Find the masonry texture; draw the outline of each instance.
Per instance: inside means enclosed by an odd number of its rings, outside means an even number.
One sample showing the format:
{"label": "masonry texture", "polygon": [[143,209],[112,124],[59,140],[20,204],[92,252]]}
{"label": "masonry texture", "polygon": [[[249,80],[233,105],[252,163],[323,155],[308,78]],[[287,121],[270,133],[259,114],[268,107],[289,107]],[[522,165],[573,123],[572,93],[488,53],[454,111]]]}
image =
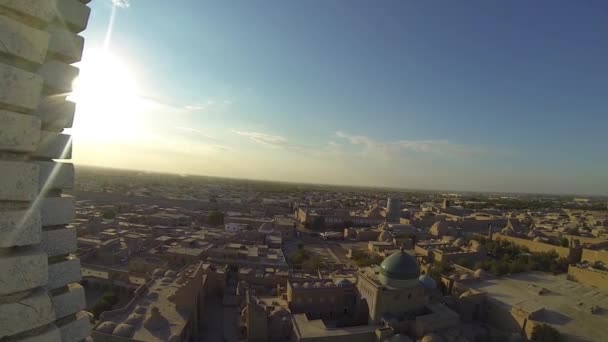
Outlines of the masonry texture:
{"label": "masonry texture", "polygon": [[0,0],[0,330],[0,341],[90,341],[89,315],[83,311],[85,304],[84,288],[78,284],[81,276],[80,261],[72,255],[77,250],[75,229],[69,225],[74,218],[74,199],[62,192],[73,187],[74,169],[71,163],[71,137],[61,132],[72,125],[76,105],[66,99],[72,89],[72,83],[79,70],[73,64],[81,59],[84,40],[79,34],[86,28],[90,12],[87,0]]}

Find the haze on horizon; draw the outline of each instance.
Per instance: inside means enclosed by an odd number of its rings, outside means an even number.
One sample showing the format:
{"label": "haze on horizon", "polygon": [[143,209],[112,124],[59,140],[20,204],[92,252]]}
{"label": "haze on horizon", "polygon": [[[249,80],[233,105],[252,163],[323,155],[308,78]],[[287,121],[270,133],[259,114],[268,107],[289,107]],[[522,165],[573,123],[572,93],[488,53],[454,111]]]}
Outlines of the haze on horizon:
{"label": "haze on horizon", "polygon": [[608,4],[597,1],[514,1],[501,3],[437,1],[433,2],[303,1],[183,1],[178,5],[168,1],[92,1],[89,27],[84,33],[87,44],[73,98],[78,104],[74,128],[74,161],[78,164],[220,177],[403,188],[540,193],[608,194],[607,82],[608,78]]}

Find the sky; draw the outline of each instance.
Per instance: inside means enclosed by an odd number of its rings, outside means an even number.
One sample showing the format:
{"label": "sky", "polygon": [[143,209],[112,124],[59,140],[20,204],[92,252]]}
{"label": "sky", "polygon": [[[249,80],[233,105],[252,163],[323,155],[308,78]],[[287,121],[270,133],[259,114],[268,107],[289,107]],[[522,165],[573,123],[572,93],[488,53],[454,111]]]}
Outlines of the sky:
{"label": "sky", "polygon": [[82,34],[86,40],[80,79],[76,86],[77,114],[74,125],[74,162],[80,164],[176,173],[285,181],[426,189],[608,195],[608,3],[597,0],[563,1],[406,1],[312,0],[308,1],[98,0],[89,3],[92,9],[88,28]]}

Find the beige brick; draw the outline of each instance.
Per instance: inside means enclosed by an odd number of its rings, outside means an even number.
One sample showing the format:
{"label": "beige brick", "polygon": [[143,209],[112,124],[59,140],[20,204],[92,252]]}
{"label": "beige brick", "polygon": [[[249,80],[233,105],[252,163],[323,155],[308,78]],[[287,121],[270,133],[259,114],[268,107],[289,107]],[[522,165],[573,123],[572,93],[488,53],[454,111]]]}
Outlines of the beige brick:
{"label": "beige brick", "polygon": [[50,95],[59,94],[66,94],[72,92],[72,83],[79,73],[79,69],[76,67],[57,60],[47,60],[38,70],[38,74],[43,77],[44,83],[45,93]]}
{"label": "beige brick", "polygon": [[33,110],[37,108],[40,99],[43,83],[43,78],[39,75],[20,69],[4,64],[0,63],[0,90],[0,107],[18,108],[28,110]]}
{"label": "beige brick", "polygon": [[70,224],[74,219],[74,215],[75,208],[74,197],[63,194],[62,196],[56,197],[43,197],[38,200],[38,208],[40,209],[41,223],[43,227]]}
{"label": "beige brick", "polygon": [[37,150],[32,153],[33,157],[38,157],[52,159],[71,159],[72,155],[72,145],[71,136],[69,135],[53,132],[45,131],[41,131],[41,139]]}
{"label": "beige brick", "polygon": [[4,15],[0,15],[0,41],[2,41],[2,52],[6,54],[39,64],[43,63],[46,57],[47,47],[49,43],[49,34],[45,32],[26,25],[14,19],[8,17]]}
{"label": "beige brick", "polygon": [[59,329],[53,324],[51,324],[41,331],[35,330],[35,333],[27,334],[18,338],[13,341],[17,342],[61,342],[61,337]]}
{"label": "beige brick", "polygon": [[78,342],[89,336],[91,331],[91,326],[89,321],[89,317],[86,313],[82,312],[77,313],[74,318],[70,317],[65,318],[55,322],[60,330],[62,339],[63,342]]}
{"label": "beige brick", "polygon": [[40,139],[41,123],[40,119],[35,116],[12,112],[0,109],[0,150],[16,152],[30,152],[35,150]]}
{"label": "beige brick", "polygon": [[64,24],[72,31],[77,33],[83,31],[87,25],[91,9],[84,4],[77,0],[55,0],[56,2],[57,15],[56,22]]}
{"label": "beige brick", "polygon": [[42,129],[50,131],[60,131],[64,128],[68,128],[72,127],[76,105],[74,102],[68,101],[63,98],[53,96],[49,96],[42,100],[38,109],[35,114],[42,120]]}
{"label": "beige brick", "polygon": [[57,319],[62,318],[75,313],[79,311],[84,310],[85,306],[85,294],[84,289],[81,285],[77,284],[70,284],[66,289],[57,293],[51,295],[51,300],[55,311],[55,315]]}
{"label": "beige brick", "polygon": [[55,320],[55,317],[50,298],[47,293],[43,288],[39,288],[24,298],[22,298],[15,302],[10,302],[6,303],[0,302],[0,337],[9,336],[22,332],[37,328],[48,324]]}
{"label": "beige brick", "polygon": [[39,180],[40,188],[45,190],[58,189],[69,189],[73,188],[74,180],[74,165],[70,163],[55,162],[47,161],[36,161],[35,164],[39,166]]}
{"label": "beige brick", "polygon": [[77,243],[76,230],[70,226],[66,226],[61,228],[46,230],[42,230],[42,238],[41,247],[47,254],[50,257],[72,253],[77,250]]}
{"label": "beige brick", "polygon": [[16,292],[28,290],[36,287],[46,285],[48,277],[47,256],[42,249],[33,247],[22,250],[0,251],[0,269],[3,275],[0,278],[0,296],[10,294]]}
{"label": "beige brick", "polygon": [[54,3],[50,0],[0,0],[0,6],[11,10],[25,17],[24,19],[34,21],[40,23],[45,23],[51,21],[55,16],[55,9]]}
{"label": "beige brick", "polygon": [[48,268],[49,273],[47,287],[50,289],[55,289],[71,283],[78,282],[81,280],[81,264],[79,259],[73,256],[62,259],[62,260],[49,263]]}
{"label": "beige brick", "polygon": [[0,211],[0,248],[5,248],[17,246],[34,245],[40,243],[41,239],[41,223],[39,211],[34,209],[30,210],[24,210],[4,210]]}
{"label": "beige brick", "polygon": [[39,171],[37,165],[28,162],[8,161],[0,161],[0,201],[30,201],[36,198],[38,191],[38,185]]}
{"label": "beige brick", "polygon": [[66,63],[74,63],[80,61],[82,57],[82,53],[84,45],[84,38],[62,27],[54,25],[48,28],[50,35],[50,40],[48,49],[50,58],[59,60]]}

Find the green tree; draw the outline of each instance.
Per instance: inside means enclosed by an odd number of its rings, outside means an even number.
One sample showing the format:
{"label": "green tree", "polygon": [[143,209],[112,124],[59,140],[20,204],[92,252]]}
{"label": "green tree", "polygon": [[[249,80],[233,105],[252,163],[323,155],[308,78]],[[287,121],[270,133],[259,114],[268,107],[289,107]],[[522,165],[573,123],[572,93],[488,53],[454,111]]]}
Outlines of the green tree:
{"label": "green tree", "polygon": [[312,224],[312,228],[323,228],[325,225],[325,220],[324,216],[319,216],[315,217]]}
{"label": "green tree", "polygon": [[562,237],[560,241],[560,245],[563,247],[567,247],[569,246],[569,242],[568,238],[564,237]]}
{"label": "green tree", "polygon": [[96,303],[92,309],[92,314],[93,312],[94,317],[98,318],[100,314],[111,309],[112,305],[102,298]]}
{"label": "green tree", "polygon": [[116,211],[112,209],[107,209],[102,212],[102,217],[105,219],[114,219],[116,216]]}
{"label": "green tree", "polygon": [[534,327],[532,332],[531,339],[532,342],[561,342],[562,340],[561,334],[554,328],[548,325],[544,324],[539,324]]}
{"label": "green tree", "polygon": [[119,300],[117,295],[111,291],[106,291],[94,306],[93,305],[92,312],[97,319],[102,312],[108,311],[112,309],[113,305],[117,304]]}
{"label": "green tree", "polygon": [[207,221],[208,224],[216,226],[221,225],[224,223],[224,215],[223,213],[216,210],[214,211],[212,211],[209,215]]}

